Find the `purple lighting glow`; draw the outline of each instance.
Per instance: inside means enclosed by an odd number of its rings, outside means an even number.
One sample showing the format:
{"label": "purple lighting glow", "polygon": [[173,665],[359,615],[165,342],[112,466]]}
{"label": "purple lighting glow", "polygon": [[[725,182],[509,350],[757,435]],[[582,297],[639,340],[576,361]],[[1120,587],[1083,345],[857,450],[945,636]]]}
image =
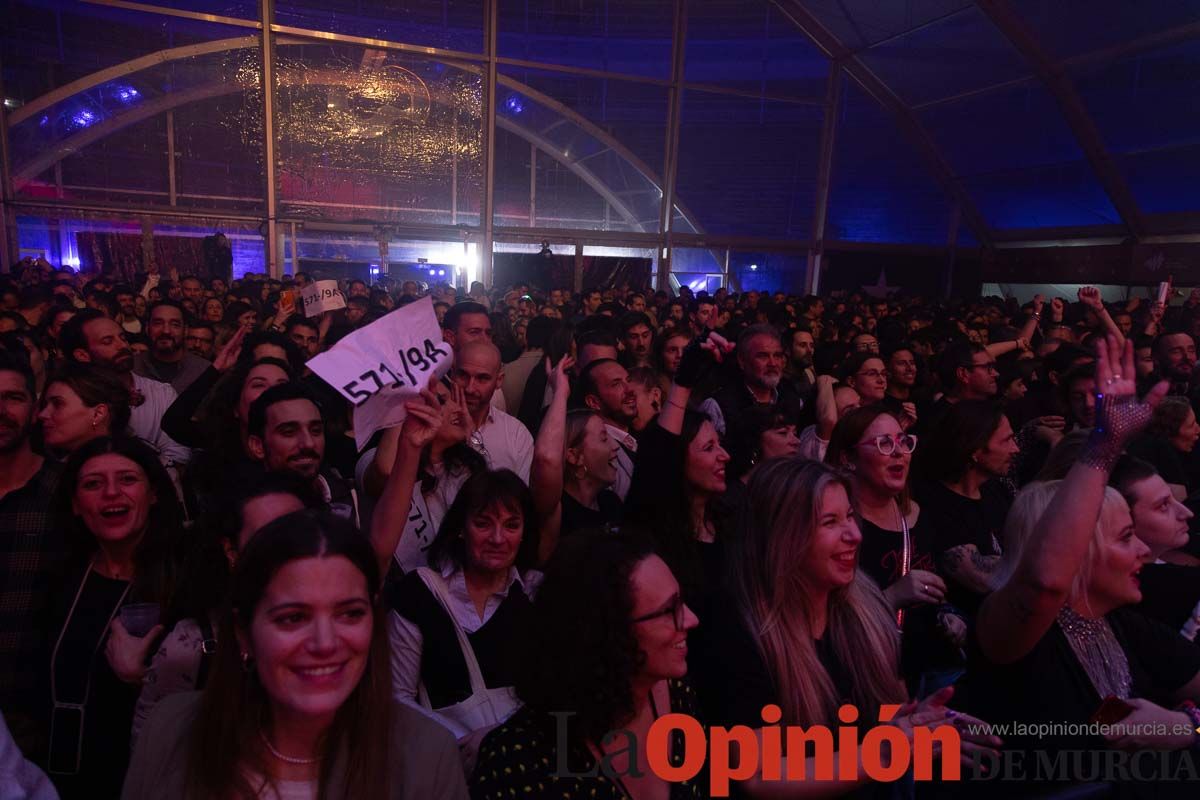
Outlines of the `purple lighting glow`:
{"label": "purple lighting glow", "polygon": [[95,123],[97,118],[95,113],[87,109],[83,109],[74,114],[71,118],[72,125],[82,128],[87,127]]}
{"label": "purple lighting glow", "polygon": [[139,99],[140,93],[134,88],[130,86],[118,86],[114,91],[114,96],[123,103],[132,103]]}

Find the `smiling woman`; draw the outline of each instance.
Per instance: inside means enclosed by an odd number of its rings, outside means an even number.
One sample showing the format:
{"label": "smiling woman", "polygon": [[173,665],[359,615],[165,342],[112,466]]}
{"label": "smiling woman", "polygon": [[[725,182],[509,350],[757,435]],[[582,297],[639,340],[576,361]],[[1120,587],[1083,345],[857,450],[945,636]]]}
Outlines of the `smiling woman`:
{"label": "smiling woman", "polygon": [[123,798],[319,797],[324,798],[466,798],[465,785],[451,737],[423,715],[388,703],[387,659],[382,616],[378,612],[379,576],[375,556],[367,540],[343,522],[315,512],[299,511],[277,519],[256,534],[239,557],[233,577],[230,612],[223,623],[216,663],[203,695],[179,694],[160,703],[141,736],[125,784]]}
{"label": "smiling woman", "polygon": [[51,736],[48,767],[62,798],[116,795],[128,760],[128,743],[111,732],[130,729],[145,659],[162,628],[154,624],[141,631],[125,628],[123,608],[133,603],[151,604],[164,612],[172,597],[176,580],[181,512],[171,481],[154,452],[137,439],[101,437],[76,450],[65,466],[57,506],[70,516],[69,541],[74,554],[54,610],[48,703]]}

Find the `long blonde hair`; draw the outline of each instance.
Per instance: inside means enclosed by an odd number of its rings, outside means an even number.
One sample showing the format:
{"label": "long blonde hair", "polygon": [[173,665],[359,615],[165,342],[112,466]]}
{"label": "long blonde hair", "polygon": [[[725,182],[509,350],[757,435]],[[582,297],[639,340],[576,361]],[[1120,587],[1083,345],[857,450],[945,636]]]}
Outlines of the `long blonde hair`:
{"label": "long blonde hair", "polygon": [[[813,594],[801,567],[811,558],[812,534],[821,514],[820,505],[828,487],[840,485],[850,494],[850,484],[841,474],[821,463],[799,459],[773,459],[762,464],[751,477],[739,536],[730,538],[730,585],[742,617],[755,638],[778,691],[785,725],[834,724],[840,699],[832,679],[818,657],[811,628]],[[829,594],[826,634],[836,656],[851,677],[852,699],[866,719],[883,703],[903,703],[908,695],[899,674],[899,636],[895,621],[879,588],[861,571],[850,584]]]}
{"label": "long blonde hair", "polygon": [[[1061,480],[1030,483],[1016,496],[1006,519],[1004,530],[1003,552],[999,566],[992,578],[993,589],[997,589],[1006,584],[1016,571],[1026,544],[1031,539],[1036,527],[1062,484]],[[1079,566],[1068,597],[1070,601],[1082,598],[1086,605],[1092,563],[1104,541],[1106,525],[1114,512],[1123,507],[1127,509],[1128,505],[1119,492],[1113,487],[1106,487],[1100,514],[1085,557]]]}

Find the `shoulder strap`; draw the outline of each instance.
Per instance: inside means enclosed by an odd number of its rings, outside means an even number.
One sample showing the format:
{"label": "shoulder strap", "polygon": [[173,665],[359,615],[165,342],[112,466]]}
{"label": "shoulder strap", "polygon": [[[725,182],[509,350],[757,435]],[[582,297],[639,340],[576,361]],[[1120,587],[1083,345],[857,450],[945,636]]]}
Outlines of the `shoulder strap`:
{"label": "shoulder strap", "polygon": [[212,657],[216,650],[216,640],[210,618],[205,614],[201,614],[196,620],[201,632],[200,658],[196,676],[195,688],[199,690],[204,688],[211,663]]}
{"label": "shoulder strap", "polygon": [[468,672],[472,695],[486,690],[486,685],[483,679],[482,672],[472,646],[464,630],[457,620],[451,608],[448,595],[449,589],[441,575],[430,567],[420,567],[415,571],[446,612],[455,630]]}

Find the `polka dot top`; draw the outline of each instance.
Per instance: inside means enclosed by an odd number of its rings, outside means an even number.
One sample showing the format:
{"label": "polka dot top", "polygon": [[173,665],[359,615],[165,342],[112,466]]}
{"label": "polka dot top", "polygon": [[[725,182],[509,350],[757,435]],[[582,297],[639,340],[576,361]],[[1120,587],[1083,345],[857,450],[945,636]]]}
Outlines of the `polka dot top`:
{"label": "polka dot top", "polygon": [[[470,783],[470,794],[473,800],[509,800],[516,797],[526,800],[628,800],[629,796],[620,782],[611,779],[598,769],[597,761],[585,745],[574,742],[564,760],[557,751],[558,722],[556,718],[524,707],[484,738]],[[699,716],[694,691],[684,681],[670,680],[670,712]],[[707,797],[708,773],[703,770],[690,781],[670,784],[670,800],[699,800]],[[683,739],[677,733],[672,736],[669,758],[673,765],[683,765]],[[638,768],[645,772],[649,767],[639,760]]]}

